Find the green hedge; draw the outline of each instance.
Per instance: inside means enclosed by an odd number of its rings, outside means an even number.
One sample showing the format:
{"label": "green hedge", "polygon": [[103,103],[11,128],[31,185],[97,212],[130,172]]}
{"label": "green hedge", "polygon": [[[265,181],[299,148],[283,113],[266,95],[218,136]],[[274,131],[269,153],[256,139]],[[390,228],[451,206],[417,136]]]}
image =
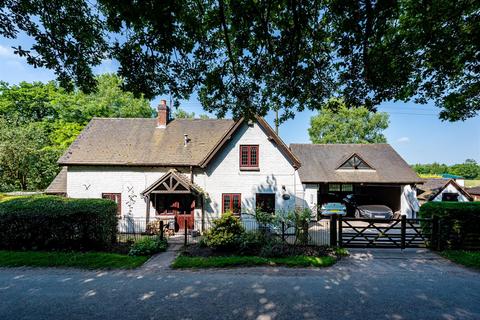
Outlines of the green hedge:
{"label": "green hedge", "polygon": [[439,236],[440,248],[445,249],[476,248],[480,248],[480,202],[428,202],[421,206],[419,214],[421,218],[432,218],[437,217],[440,222]]}
{"label": "green hedge", "polygon": [[55,196],[28,196],[4,201],[0,203],[0,247],[6,249],[31,249],[35,250],[54,249],[67,249],[82,250],[103,249],[109,247],[116,239],[117,228],[116,205],[113,201],[101,199],[71,199]]}

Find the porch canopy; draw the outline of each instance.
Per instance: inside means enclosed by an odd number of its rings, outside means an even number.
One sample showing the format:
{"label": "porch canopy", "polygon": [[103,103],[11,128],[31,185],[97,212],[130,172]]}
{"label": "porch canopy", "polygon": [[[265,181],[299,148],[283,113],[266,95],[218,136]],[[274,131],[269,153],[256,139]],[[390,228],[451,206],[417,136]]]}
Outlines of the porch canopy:
{"label": "porch canopy", "polygon": [[194,225],[194,211],[196,199],[200,200],[203,216],[203,202],[202,200],[203,192],[200,187],[191,182],[189,178],[175,169],[171,169],[159,179],[142,192],[141,195],[145,198],[147,203],[146,222],[148,224],[150,220],[150,212],[152,203],[157,215],[158,213],[163,219],[170,218],[175,219],[177,227],[181,229],[193,229]]}
{"label": "porch canopy", "polygon": [[156,181],[140,194],[144,197],[148,197],[152,194],[195,194],[197,195],[202,194],[202,190],[181,173],[174,169],[171,169],[159,179]]}

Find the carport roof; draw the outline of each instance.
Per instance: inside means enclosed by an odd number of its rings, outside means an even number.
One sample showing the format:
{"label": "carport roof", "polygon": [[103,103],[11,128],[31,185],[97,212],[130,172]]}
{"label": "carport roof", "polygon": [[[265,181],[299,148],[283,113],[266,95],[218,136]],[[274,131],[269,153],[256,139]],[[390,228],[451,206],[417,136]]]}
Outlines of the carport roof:
{"label": "carport roof", "polygon": [[[298,171],[301,179],[302,183],[370,183],[399,184],[422,183],[423,181],[411,168],[399,154],[388,144],[291,144],[290,147],[294,154],[298,157],[302,164]],[[353,155],[358,155],[374,169],[338,169],[341,164],[348,160]]]}

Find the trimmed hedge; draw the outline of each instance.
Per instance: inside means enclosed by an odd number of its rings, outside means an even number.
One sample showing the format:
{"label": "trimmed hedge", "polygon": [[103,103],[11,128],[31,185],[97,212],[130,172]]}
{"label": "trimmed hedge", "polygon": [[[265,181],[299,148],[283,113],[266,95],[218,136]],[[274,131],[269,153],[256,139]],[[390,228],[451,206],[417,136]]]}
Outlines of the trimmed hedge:
{"label": "trimmed hedge", "polygon": [[480,202],[428,202],[421,206],[419,214],[420,218],[432,218],[437,217],[440,222],[439,238],[440,244],[440,248],[447,249],[474,248],[480,249]]}
{"label": "trimmed hedge", "polygon": [[116,204],[112,201],[103,199],[72,199],[55,196],[27,196],[4,201],[0,203],[0,247],[6,249],[27,249],[34,250],[57,249],[91,250],[108,248],[116,241],[117,229]]}

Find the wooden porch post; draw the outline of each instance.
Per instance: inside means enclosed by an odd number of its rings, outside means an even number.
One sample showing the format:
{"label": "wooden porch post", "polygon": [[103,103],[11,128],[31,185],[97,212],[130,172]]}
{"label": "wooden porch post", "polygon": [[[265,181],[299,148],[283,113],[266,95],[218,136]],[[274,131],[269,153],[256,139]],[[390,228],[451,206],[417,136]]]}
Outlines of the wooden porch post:
{"label": "wooden porch post", "polygon": [[151,206],[150,200],[150,196],[149,194],[146,198],[147,202],[146,215],[146,225],[148,225],[150,217],[150,204]]}
{"label": "wooden porch post", "polygon": [[201,198],[201,227],[202,235],[205,230],[204,215],[204,196],[202,193]]}

